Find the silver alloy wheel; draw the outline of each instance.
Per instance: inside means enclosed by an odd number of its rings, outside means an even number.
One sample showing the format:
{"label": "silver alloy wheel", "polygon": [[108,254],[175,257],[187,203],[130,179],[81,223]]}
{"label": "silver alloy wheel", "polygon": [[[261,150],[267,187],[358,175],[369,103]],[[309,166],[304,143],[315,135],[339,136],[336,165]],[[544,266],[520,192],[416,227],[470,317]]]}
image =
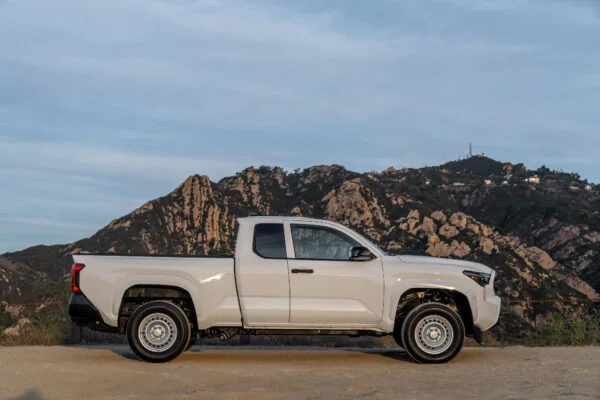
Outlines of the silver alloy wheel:
{"label": "silver alloy wheel", "polygon": [[178,331],[175,321],[169,316],[163,313],[154,313],[145,317],[140,324],[138,330],[138,337],[143,347],[152,352],[162,352],[171,348],[177,339]]}
{"label": "silver alloy wheel", "polygon": [[452,326],[447,319],[438,315],[430,315],[423,318],[417,323],[415,331],[415,339],[418,346],[421,350],[428,354],[433,355],[441,354],[451,347],[454,337],[454,331]]}

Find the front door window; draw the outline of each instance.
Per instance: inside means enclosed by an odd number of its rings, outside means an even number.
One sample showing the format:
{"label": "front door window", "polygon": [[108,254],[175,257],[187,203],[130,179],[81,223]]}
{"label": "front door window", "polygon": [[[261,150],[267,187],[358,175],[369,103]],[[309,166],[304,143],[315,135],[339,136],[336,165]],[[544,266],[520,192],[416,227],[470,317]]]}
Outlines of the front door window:
{"label": "front door window", "polygon": [[346,261],[350,260],[351,253],[351,249],[360,245],[354,240],[341,232],[331,228],[321,226],[292,224],[291,229],[296,259],[329,260],[342,260]]}

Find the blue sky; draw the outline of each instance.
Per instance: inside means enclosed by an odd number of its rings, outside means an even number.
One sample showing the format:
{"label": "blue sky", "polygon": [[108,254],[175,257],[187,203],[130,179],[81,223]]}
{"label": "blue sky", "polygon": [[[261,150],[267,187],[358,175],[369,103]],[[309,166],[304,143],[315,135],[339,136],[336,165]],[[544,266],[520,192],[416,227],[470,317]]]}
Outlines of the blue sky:
{"label": "blue sky", "polygon": [[17,250],[35,244],[67,243],[90,235],[116,217],[124,215],[147,200],[167,194],[190,174],[207,174],[215,181],[251,165],[279,165],[290,170],[318,164],[337,163],[358,171],[433,165],[458,158],[472,141],[475,150],[500,160],[574,171],[595,182],[600,182],[600,7],[592,0],[327,0],[282,1],[209,0],[0,0],[0,239],[0,251]]}

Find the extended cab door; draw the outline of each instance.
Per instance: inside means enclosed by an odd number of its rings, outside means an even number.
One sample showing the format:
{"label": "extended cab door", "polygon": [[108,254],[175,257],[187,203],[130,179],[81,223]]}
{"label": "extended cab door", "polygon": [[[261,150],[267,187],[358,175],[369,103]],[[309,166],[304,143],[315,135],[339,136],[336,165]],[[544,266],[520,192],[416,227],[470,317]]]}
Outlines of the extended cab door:
{"label": "extended cab door", "polygon": [[258,327],[289,325],[289,281],[285,238],[283,220],[279,223],[259,223],[255,225],[247,221],[242,220],[238,237],[238,246],[236,250],[236,280],[241,310],[244,321],[244,325]]}
{"label": "extended cab door", "polygon": [[[383,306],[383,264],[380,256],[369,261],[350,261],[351,248],[358,246],[365,246],[347,234],[333,227],[314,223],[292,223],[286,223],[293,243],[293,258],[288,259],[288,267],[290,271],[290,322],[292,326],[350,326],[373,325],[382,320]],[[288,255],[291,248],[288,244]]]}

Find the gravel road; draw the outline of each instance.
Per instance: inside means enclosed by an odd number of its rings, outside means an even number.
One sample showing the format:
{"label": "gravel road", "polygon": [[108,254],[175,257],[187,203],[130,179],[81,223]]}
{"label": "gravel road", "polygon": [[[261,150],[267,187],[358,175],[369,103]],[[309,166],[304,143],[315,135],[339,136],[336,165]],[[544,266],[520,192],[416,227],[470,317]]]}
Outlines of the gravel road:
{"label": "gravel road", "polygon": [[0,348],[0,398],[12,400],[117,399],[168,400],[191,399],[403,399],[555,399],[600,399],[600,347],[550,348],[465,348],[453,362],[442,365],[421,365],[413,363],[404,352],[386,349],[322,349],[280,348],[217,348],[195,347],[169,364],[150,364],[136,360],[126,346],[86,347],[20,347]]}

